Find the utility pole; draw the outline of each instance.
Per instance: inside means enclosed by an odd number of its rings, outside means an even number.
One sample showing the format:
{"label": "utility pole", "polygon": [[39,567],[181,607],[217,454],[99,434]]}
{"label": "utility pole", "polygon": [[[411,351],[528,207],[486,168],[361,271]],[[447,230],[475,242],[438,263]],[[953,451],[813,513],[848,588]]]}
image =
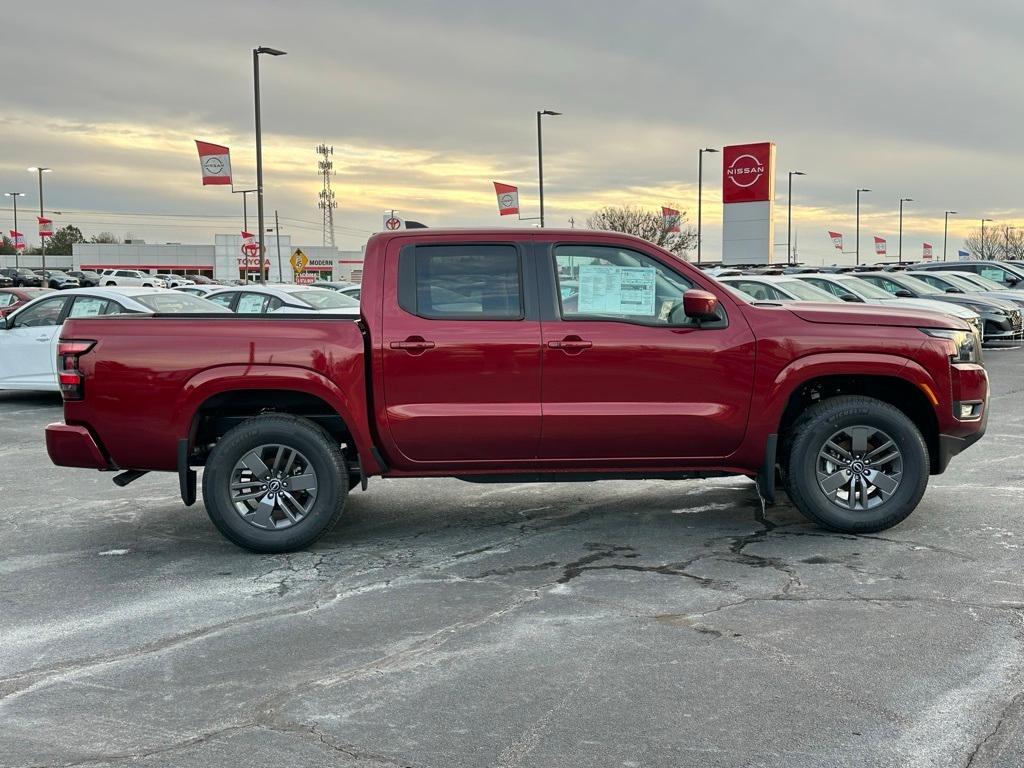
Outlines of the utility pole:
{"label": "utility pole", "polygon": [[278,212],[275,208],[275,236],[277,252],[277,258],[279,269],[279,282],[284,283],[282,259],[281,254],[281,246],[280,241],[281,235],[279,225]]}
{"label": "utility pole", "polygon": [[259,72],[259,55],[264,54],[275,56],[285,55],[286,52],[264,46],[253,49],[253,62],[256,152],[257,178],[257,195],[259,246],[258,265],[261,285],[266,283],[266,274],[264,270],[265,244],[265,221],[264,223],[262,148],[260,93]]}
{"label": "utility pole", "polygon": [[948,227],[948,219],[950,215],[956,215],[958,211],[945,211],[944,220],[944,228],[943,251],[943,261],[947,261],[947,249]]}
{"label": "utility pole", "polygon": [[702,190],[703,166],[702,157],[704,152],[713,153],[718,153],[719,150],[712,148],[703,148],[699,150],[698,175],[698,181],[697,242],[697,264],[701,265],[702,226]]}
{"label": "utility pole", "polygon": [[790,171],[788,174],[788,194],[787,217],[787,265],[793,262],[793,256],[791,240],[792,234],[792,179],[794,175],[801,176],[807,175],[803,172],[799,171]]}
{"label": "utility pole", "polygon": [[539,214],[540,227],[544,228],[545,224],[544,203],[543,158],[542,139],[542,117],[546,115],[549,116],[557,116],[563,114],[559,112],[545,109],[536,111],[537,129],[538,174],[539,184]]}
{"label": "utility pole", "polygon": [[856,265],[860,265],[859,237],[860,223],[860,194],[863,192],[871,192],[871,189],[863,188],[858,188],[856,191],[856,234],[855,239]]}

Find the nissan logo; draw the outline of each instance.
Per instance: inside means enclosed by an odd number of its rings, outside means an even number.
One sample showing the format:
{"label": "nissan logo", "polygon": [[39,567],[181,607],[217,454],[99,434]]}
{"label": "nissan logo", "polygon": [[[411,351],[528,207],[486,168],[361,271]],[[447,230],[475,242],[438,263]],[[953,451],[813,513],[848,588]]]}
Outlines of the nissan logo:
{"label": "nissan logo", "polygon": [[727,169],[726,173],[728,178],[736,185],[742,188],[751,187],[759,181],[765,170],[763,163],[751,154],[742,154],[735,158]]}

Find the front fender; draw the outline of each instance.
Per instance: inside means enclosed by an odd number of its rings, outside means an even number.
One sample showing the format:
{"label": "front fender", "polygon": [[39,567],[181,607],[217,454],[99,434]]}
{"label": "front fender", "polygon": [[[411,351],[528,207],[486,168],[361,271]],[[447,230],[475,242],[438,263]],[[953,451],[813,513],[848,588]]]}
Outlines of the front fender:
{"label": "front fender", "polygon": [[380,471],[374,458],[373,445],[367,421],[367,407],[365,399],[365,383],[360,372],[358,380],[350,382],[355,391],[350,395],[327,377],[313,370],[289,366],[261,365],[227,365],[207,369],[193,376],[182,388],[175,404],[176,421],[175,430],[178,436],[188,439],[190,451],[194,437],[195,416],[202,404],[215,395],[236,391],[281,389],[305,393],[322,399],[340,416],[352,435],[365,475],[375,474]]}

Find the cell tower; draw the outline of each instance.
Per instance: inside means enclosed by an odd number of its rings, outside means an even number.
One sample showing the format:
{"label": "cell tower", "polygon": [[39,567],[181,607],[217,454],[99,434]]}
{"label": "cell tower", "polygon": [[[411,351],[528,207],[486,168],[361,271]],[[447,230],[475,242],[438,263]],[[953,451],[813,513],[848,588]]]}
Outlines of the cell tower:
{"label": "cell tower", "polygon": [[322,210],[323,224],[323,245],[335,247],[335,238],[333,218],[333,211],[337,206],[335,195],[331,188],[331,176],[334,164],[330,158],[333,154],[333,147],[322,144],[315,149],[321,157],[318,162],[318,172],[323,178],[323,187],[319,194],[318,207]]}

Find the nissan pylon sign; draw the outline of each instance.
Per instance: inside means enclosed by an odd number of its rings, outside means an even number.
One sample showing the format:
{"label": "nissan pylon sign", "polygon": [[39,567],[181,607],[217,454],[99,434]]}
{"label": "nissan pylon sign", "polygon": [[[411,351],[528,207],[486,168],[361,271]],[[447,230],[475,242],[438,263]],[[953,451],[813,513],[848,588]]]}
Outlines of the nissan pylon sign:
{"label": "nissan pylon sign", "polygon": [[723,263],[771,263],[773,255],[774,231],[774,184],[775,145],[771,141],[723,147]]}

